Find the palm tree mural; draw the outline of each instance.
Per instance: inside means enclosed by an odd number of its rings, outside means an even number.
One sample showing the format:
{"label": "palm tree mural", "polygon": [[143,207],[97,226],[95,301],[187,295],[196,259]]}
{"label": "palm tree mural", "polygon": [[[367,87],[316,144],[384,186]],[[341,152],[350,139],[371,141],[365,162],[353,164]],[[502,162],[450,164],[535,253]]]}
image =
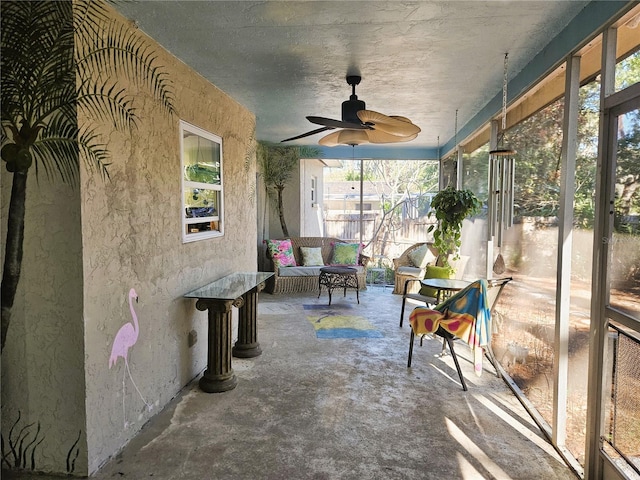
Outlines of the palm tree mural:
{"label": "palm tree mural", "polygon": [[174,115],[172,85],[145,38],[129,28],[110,19],[105,4],[100,1],[4,1],[0,2],[1,16],[1,157],[7,170],[12,176],[12,187],[8,213],[5,255],[1,288],[1,348],[4,349],[12,309],[20,277],[23,251],[27,178],[30,172],[40,177],[73,185],[79,184],[80,158],[84,159],[90,171],[99,173],[105,180],[109,179],[109,152],[95,127],[78,124],[78,113],[99,122],[111,124],[114,129],[131,132],[136,126],[134,99],[117,81],[123,79],[149,91],[168,115]]}

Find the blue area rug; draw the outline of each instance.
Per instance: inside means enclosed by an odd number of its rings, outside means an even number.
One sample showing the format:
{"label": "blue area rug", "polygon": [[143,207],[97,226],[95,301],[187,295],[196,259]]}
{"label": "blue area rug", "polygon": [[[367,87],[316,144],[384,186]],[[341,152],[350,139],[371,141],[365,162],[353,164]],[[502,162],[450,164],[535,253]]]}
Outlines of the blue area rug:
{"label": "blue area rug", "polygon": [[305,304],[303,306],[304,310],[320,310],[328,312],[336,312],[353,308],[353,306],[349,304],[343,304],[336,306],[328,306],[324,304]]}
{"label": "blue area rug", "polygon": [[346,307],[334,308],[324,305],[303,305],[304,309],[308,311],[307,319],[313,326],[315,330],[317,338],[329,339],[344,338],[382,338],[383,334],[378,330],[366,319],[360,316],[346,314],[341,310],[347,310],[351,308],[350,306]]}

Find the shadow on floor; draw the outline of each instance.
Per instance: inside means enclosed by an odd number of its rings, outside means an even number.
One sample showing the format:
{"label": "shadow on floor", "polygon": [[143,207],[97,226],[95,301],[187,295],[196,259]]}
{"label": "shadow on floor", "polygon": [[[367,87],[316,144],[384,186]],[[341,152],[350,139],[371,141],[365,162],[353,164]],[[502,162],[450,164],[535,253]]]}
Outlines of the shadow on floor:
{"label": "shadow on floor", "polygon": [[[474,375],[470,352],[463,344],[457,349],[470,390],[463,392],[450,356],[440,357],[441,343],[428,338],[421,348],[416,341],[411,369],[406,368],[410,327],[405,319],[404,328],[398,328],[401,296],[391,294],[391,289],[374,286],[361,293],[359,306],[353,292],[335,294],[330,309],[325,295],[318,299],[315,294],[278,296],[261,293],[258,306],[258,337],[263,353],[254,359],[233,359],[233,368],[239,380],[235,390],[210,395],[201,391],[194,380],[117,455],[91,478],[100,479],[116,478],[165,480],[188,479],[461,479],[492,478],[515,479],[574,479],[578,477],[566,466],[489,363],[480,377]],[[318,336],[317,322],[333,316],[332,325],[372,329],[380,334],[350,337]],[[59,477],[3,474],[3,478],[32,479]]]}

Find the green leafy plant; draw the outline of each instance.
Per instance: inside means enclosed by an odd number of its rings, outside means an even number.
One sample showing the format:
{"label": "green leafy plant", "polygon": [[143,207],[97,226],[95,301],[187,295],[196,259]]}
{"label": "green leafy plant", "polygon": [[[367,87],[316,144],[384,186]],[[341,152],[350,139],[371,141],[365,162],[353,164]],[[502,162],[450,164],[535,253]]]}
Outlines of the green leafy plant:
{"label": "green leafy plant", "polygon": [[33,166],[37,174],[75,186],[79,178],[79,157],[84,159],[90,171],[98,171],[104,179],[109,179],[109,152],[96,127],[78,124],[79,112],[99,123],[108,123],[116,130],[129,132],[136,128],[135,94],[129,94],[118,80],[125,80],[148,92],[170,117],[174,113],[172,84],[145,37],[130,29],[128,25],[110,20],[104,1],[14,1],[8,0],[0,2],[1,14],[1,156],[7,170],[12,176],[12,188],[8,214],[5,253],[1,290],[1,348],[4,348],[21,271],[23,249],[27,177]]}
{"label": "green leafy plant", "polygon": [[481,206],[480,202],[471,190],[458,190],[449,185],[432,198],[430,216],[435,215],[438,224],[429,226],[428,232],[433,231],[434,241],[434,247],[443,257],[443,265],[452,268],[448,263],[448,254],[454,254],[454,260],[459,258],[459,249],[461,245],[461,232],[463,220],[479,211]]}

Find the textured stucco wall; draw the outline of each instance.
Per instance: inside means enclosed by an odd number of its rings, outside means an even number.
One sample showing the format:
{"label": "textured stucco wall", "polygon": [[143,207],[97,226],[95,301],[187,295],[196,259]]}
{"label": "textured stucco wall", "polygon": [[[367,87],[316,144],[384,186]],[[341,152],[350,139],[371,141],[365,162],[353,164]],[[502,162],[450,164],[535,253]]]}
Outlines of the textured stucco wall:
{"label": "textured stucco wall", "polygon": [[[37,176],[35,163],[28,172],[22,267],[6,343],[2,356],[2,417],[3,457],[12,467],[80,474],[86,473],[86,451],[84,396],[85,389],[83,369],[84,357],[82,306],[83,301],[80,191],[78,186],[64,185],[53,169],[50,179],[40,163]],[[0,162],[1,200],[1,246],[3,266],[6,241],[8,211],[13,175],[5,170],[6,162]],[[66,80],[72,87],[76,79],[70,74]]]}
{"label": "textured stucco wall", "polygon": [[[82,295],[82,264],[79,191],[56,181],[49,182],[44,175],[37,181],[32,168],[27,187],[24,251],[21,276],[5,348],[2,354],[2,429],[6,449],[9,441],[15,442],[20,436],[20,429],[27,427],[23,433],[28,439],[22,446],[27,455],[25,467],[30,468],[33,445],[27,449],[26,444],[35,438],[42,441],[35,449],[34,461],[36,470],[67,472],[66,458],[81,433],[78,445],[80,456],[86,456],[84,418],[84,401]],[[2,253],[6,236],[6,216],[12,177],[2,165]],[[76,467],[75,473],[83,474],[82,461]],[[11,427],[15,424],[16,428],[10,433]],[[75,448],[71,458],[75,458]]]}
{"label": "textured stucco wall", "polygon": [[[128,84],[126,92],[134,95],[139,127],[131,135],[115,132],[105,125],[100,129],[111,153],[110,180],[105,180],[82,165],[81,180],[83,273],[79,273],[73,281],[80,286],[84,280],[84,377],[76,378],[76,382],[86,383],[86,394],[73,395],[74,399],[86,397],[86,456],[79,461],[90,474],[135,436],[145,422],[155,414],[206,366],[206,313],[195,310],[195,301],[181,298],[186,292],[232,272],[256,270],[255,152],[253,134],[256,121],[252,114],[148,38],[172,84],[178,114],[170,119],[144,89]],[[224,206],[224,237],[183,244],[181,237],[181,179],[178,123],[180,119],[221,136],[223,140]],[[140,324],[137,342],[128,351],[129,375],[122,357],[109,369],[109,358],[118,330],[132,319],[128,295],[132,287],[138,293],[138,302],[132,304]],[[188,333],[196,330],[198,342],[189,348]],[[95,119],[81,117],[78,123],[96,125]],[[113,22],[125,21],[113,11]],[[79,314],[76,328],[83,327]]]}
{"label": "textured stucco wall", "polygon": [[[149,39],[172,83],[178,115],[169,119],[148,94],[131,84],[128,91],[136,96],[138,129],[130,136],[102,129],[113,157],[110,170],[111,181],[105,181],[85,168],[82,172],[82,235],[84,254],[84,304],[86,359],[86,390],[88,469],[91,473],[130,440],[148,419],[154,415],[186,384],[206,367],[206,313],[195,310],[195,301],[181,298],[184,293],[232,272],[256,270],[256,237],[254,115]],[[178,122],[180,118],[223,138],[224,212],[224,236],[185,244],[181,241],[181,178]],[[129,349],[130,377],[122,357],[109,369],[109,359],[113,343],[119,329],[132,319],[128,297],[130,288],[135,289],[139,297],[133,308],[139,320],[138,342]],[[198,342],[192,347],[188,347],[188,332],[197,331]],[[113,12],[113,21],[124,21]]]}
{"label": "textured stucco wall", "polygon": [[[74,475],[90,474],[135,436],[145,422],[157,412],[206,366],[206,314],[195,309],[194,301],[181,298],[184,293],[231,272],[256,269],[255,116],[168,53],[152,40],[147,39],[172,83],[177,115],[169,119],[144,89],[124,84],[135,103],[139,127],[129,136],[80,115],[79,127],[96,127],[111,154],[110,180],[104,180],[81,161],[80,184],[74,188],[31,175],[28,183],[23,268],[6,345],[2,357],[2,430],[6,445],[27,435],[23,445],[35,439],[35,470],[67,473],[72,463]],[[181,119],[223,137],[224,209],[224,237],[184,244],[181,238],[181,178],[178,123]],[[112,345],[120,328],[133,320],[127,292],[134,287],[139,301],[133,304],[140,325],[137,343],[128,350],[129,374],[121,357],[109,368]],[[2,253],[4,249],[7,213],[12,176],[4,171],[0,175],[2,190]],[[189,348],[188,332],[196,330],[198,342]],[[112,10],[111,21],[131,25]],[[31,469],[30,457],[24,465]]]}

